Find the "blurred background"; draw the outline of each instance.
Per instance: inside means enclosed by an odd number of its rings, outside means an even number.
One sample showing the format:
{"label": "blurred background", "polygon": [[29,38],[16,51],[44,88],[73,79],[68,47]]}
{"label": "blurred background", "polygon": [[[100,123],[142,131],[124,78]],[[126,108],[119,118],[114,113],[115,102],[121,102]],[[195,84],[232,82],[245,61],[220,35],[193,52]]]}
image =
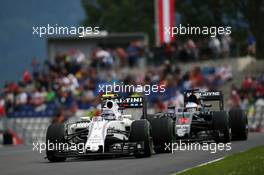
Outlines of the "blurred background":
{"label": "blurred background", "polygon": [[[118,1],[96,0],[76,0],[40,1],[26,0],[20,1],[2,0],[0,10],[0,87],[0,143],[7,144],[30,144],[34,141],[44,141],[46,129],[50,123],[62,123],[83,116],[92,116],[100,114],[100,100],[99,85],[116,83],[148,85],[164,85],[166,89],[165,93],[153,93],[146,97],[148,102],[148,113],[166,111],[168,106],[174,106],[179,107],[183,105],[183,97],[182,93],[184,89],[199,88],[205,90],[221,90],[225,98],[226,109],[237,105],[247,111],[251,131],[260,132],[264,125],[264,60],[264,20],[264,0],[222,0],[218,1],[210,0],[153,0],[149,1],[129,0]],[[46,36],[41,38],[32,34],[32,26],[48,26],[46,24],[68,26],[99,26],[102,32],[100,36],[87,36],[82,38],[75,36],[58,35]],[[165,37],[161,31],[164,26],[179,26],[180,24],[186,26],[212,27],[231,26],[232,35],[221,35],[214,37],[207,35],[177,35],[173,37]],[[141,95],[132,92],[120,96]]]}

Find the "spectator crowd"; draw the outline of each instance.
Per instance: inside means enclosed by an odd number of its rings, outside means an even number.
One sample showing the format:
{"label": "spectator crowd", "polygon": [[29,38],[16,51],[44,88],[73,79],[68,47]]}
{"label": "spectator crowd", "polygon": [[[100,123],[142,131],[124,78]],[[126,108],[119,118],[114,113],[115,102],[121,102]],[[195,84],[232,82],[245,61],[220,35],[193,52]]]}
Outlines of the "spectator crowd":
{"label": "spectator crowd", "polygon": [[168,59],[176,61],[197,61],[203,59],[214,58],[212,59],[223,58],[228,58],[233,55],[232,54],[231,52],[235,46],[235,43],[229,35],[225,35],[220,38],[216,37],[213,37],[196,40],[189,39],[185,41],[182,41],[176,40],[170,43],[165,43],[159,47],[157,47],[153,48],[154,58],[154,59],[158,60],[159,59]]}
{"label": "spectator crowd", "polygon": [[[184,89],[196,88],[207,89],[214,89],[232,78],[232,70],[230,66],[212,66],[204,67],[194,66],[187,72],[183,72],[180,67],[169,58],[164,60],[160,65],[146,65],[144,69],[138,69],[141,60],[145,60],[146,54],[146,48],[140,41],[134,41],[126,48],[122,47],[110,48],[99,46],[93,49],[89,55],[85,55],[82,51],[75,49],[71,49],[65,53],[59,53],[52,59],[46,60],[44,63],[40,63],[37,58],[33,58],[31,65],[32,69],[24,72],[19,82],[10,82],[6,83],[1,91],[0,102],[0,115],[15,116],[56,116],[53,122],[64,122],[69,116],[76,115],[79,110],[96,111],[100,108],[100,93],[98,87],[103,84],[110,84],[114,82],[118,82],[131,85],[142,85],[146,84],[153,85],[165,85],[166,92],[162,93],[153,93],[146,97],[148,102],[148,106],[158,111],[162,111],[171,105],[181,106],[183,102],[182,93]],[[186,47],[192,50],[195,56],[196,48],[191,40],[189,40]],[[126,96],[131,95],[133,92],[126,94],[121,94]]]}
{"label": "spectator crowd", "polygon": [[246,111],[248,117],[250,129],[254,131],[261,131],[263,124],[262,124],[264,120],[263,115],[264,117],[264,72],[254,77],[249,75],[245,76],[243,80],[241,85],[238,87],[234,85],[231,88],[231,93],[230,95],[228,104],[230,108],[234,107],[238,107],[241,108]]}
{"label": "spectator crowd", "polygon": [[264,73],[263,73],[261,74],[260,74],[255,77],[249,75],[245,76],[240,87],[238,87],[234,85],[232,85],[231,90],[230,98],[229,102],[229,106],[232,107],[240,107],[245,110],[247,109],[249,105],[257,101],[258,99],[263,98],[264,98]]}

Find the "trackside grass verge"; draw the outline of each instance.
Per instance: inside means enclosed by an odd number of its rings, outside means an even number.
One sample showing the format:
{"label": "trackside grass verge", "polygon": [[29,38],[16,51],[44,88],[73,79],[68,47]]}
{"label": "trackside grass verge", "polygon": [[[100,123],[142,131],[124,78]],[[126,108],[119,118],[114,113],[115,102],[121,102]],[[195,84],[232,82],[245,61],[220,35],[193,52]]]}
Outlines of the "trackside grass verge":
{"label": "trackside grass verge", "polygon": [[205,165],[197,167],[194,168],[183,172],[176,175],[264,175],[264,146],[259,146],[261,147],[256,147],[251,149],[244,152],[234,154],[227,157],[221,160]]}

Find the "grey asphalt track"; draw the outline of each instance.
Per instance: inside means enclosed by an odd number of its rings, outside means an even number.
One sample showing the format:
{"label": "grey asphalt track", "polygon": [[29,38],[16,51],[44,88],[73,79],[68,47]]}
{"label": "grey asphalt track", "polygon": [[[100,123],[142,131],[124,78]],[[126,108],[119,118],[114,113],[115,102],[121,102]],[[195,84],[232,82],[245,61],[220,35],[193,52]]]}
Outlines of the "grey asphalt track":
{"label": "grey asphalt track", "polygon": [[172,154],[169,153],[165,154],[160,154],[154,155],[150,158],[136,159],[132,157],[124,157],[111,159],[107,158],[94,160],[80,159],[67,159],[67,161],[62,163],[49,163],[48,160],[44,159],[44,154],[32,150],[34,146],[24,146],[2,147],[0,149],[0,175],[32,175],[30,174],[38,175],[70,175],[74,174],[79,175],[83,174],[90,175],[101,175],[105,174],[116,175],[120,174],[127,175],[162,175],[174,173],[212,160],[217,159],[232,153],[240,152],[259,145],[264,145],[264,133],[251,133],[247,141],[240,141],[232,142],[232,147],[231,151],[218,151],[217,153],[213,154],[208,151],[177,151]]}

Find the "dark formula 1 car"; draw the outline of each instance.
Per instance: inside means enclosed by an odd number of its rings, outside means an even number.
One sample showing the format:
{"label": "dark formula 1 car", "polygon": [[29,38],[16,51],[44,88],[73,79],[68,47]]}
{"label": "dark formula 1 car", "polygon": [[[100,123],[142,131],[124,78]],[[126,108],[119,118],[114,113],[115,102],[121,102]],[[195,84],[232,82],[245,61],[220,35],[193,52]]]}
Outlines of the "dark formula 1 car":
{"label": "dark formula 1 car", "polygon": [[[248,130],[247,123],[247,118],[244,112],[240,109],[232,109],[228,112],[224,111],[223,95],[219,92],[199,92],[199,90],[189,90],[184,92],[184,107],[179,109],[172,107],[169,108],[167,113],[158,113],[154,115],[148,117],[150,121],[152,127],[153,139],[154,146],[156,151],[160,152],[164,151],[165,143],[170,143],[175,140],[194,141],[212,141],[226,143],[231,141],[231,139],[243,140],[247,139]],[[208,102],[214,103],[216,105],[209,104]]]}
{"label": "dark formula 1 car", "polygon": [[88,156],[109,155],[133,155],[136,157],[147,157],[151,156],[153,148],[152,147],[151,128],[150,124],[146,119],[146,111],[145,102],[143,97],[132,97],[124,98],[108,97],[103,99],[101,114],[100,116],[94,116],[91,121],[87,120],[79,121],[74,123],[62,124],[54,124],[50,125],[47,131],[46,142],[46,153],[48,160],[52,162],[63,161],[68,157]]}

